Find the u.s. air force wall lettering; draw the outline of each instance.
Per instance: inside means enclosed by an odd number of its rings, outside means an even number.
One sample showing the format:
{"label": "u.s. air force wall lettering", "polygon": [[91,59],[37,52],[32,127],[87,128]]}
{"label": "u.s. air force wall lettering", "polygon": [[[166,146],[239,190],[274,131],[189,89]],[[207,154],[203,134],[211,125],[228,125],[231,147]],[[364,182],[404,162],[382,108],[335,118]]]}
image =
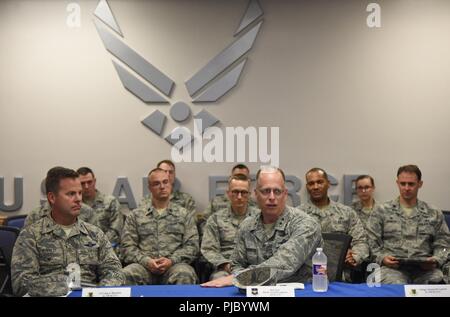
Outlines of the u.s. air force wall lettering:
{"label": "u.s. air force wall lettering", "polygon": [[[12,189],[11,193],[6,193],[4,177],[0,177],[0,211],[8,212],[12,212],[20,210],[23,204],[24,192],[24,178],[21,176],[15,176],[11,184]],[[136,208],[137,204],[135,192],[130,184],[128,177],[124,176],[118,176],[114,185],[112,195],[116,197],[121,204],[125,205],[130,210]],[[208,191],[210,200],[216,196],[225,194],[226,186],[229,176],[223,175],[208,176]],[[286,182],[288,190],[288,194],[291,200],[293,206],[297,206],[301,204],[300,192],[302,188],[302,181],[296,175],[286,175]],[[343,177],[343,203],[350,206],[354,193],[355,195],[354,181],[360,174],[345,174]],[[142,195],[143,197],[149,194],[147,183],[147,176],[142,176]],[[41,181],[40,190],[41,194],[40,199],[41,203],[46,201],[45,180]],[[335,187],[340,184],[334,176],[328,174],[331,186]],[[174,185],[174,190],[178,190],[183,186],[177,178]],[[330,198],[335,201],[339,200],[339,195],[330,195]],[[255,175],[251,175],[252,182],[255,182]],[[14,198],[12,199],[6,199],[6,196]]]}

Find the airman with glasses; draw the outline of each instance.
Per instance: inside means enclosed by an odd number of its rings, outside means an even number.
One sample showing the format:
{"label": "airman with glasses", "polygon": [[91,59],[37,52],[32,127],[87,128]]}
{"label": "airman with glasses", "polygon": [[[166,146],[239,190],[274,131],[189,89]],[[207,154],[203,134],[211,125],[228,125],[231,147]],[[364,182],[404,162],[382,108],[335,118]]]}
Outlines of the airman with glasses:
{"label": "airman with glasses", "polygon": [[123,262],[128,265],[123,270],[129,285],[152,284],[196,284],[197,276],[191,264],[199,251],[198,234],[192,215],[186,209],[170,200],[172,189],[172,183],[167,172],[160,168],[154,168],[148,175],[148,186],[151,193],[151,204],[142,206],[134,210],[127,216],[122,236],[121,251]]}
{"label": "airman with glasses", "polygon": [[[208,206],[204,210],[197,212],[196,216],[197,220],[197,224],[199,229],[200,238],[203,234],[204,227],[208,218],[217,211],[228,207],[229,203],[228,195],[220,195],[216,196],[209,202]],[[250,180],[250,170],[246,165],[242,164],[237,164],[233,166],[231,172],[231,176],[239,174],[245,174]],[[252,197],[251,193],[249,193],[248,205],[257,208],[255,200]]]}
{"label": "airman with glasses", "polygon": [[206,260],[213,265],[214,270],[210,278],[211,280],[231,274],[231,256],[235,246],[235,238],[238,228],[242,221],[248,217],[259,213],[258,208],[248,205],[251,184],[250,180],[245,174],[237,174],[230,177],[228,183],[227,195],[228,199],[228,206],[216,212],[208,219],[204,228],[203,238],[201,244],[201,251]]}
{"label": "airman with glasses", "polygon": [[372,212],[378,205],[374,198],[375,185],[373,177],[369,175],[359,175],[355,181],[356,192],[359,199],[352,203],[352,207],[357,213],[359,217],[365,228],[366,228],[368,220]]}

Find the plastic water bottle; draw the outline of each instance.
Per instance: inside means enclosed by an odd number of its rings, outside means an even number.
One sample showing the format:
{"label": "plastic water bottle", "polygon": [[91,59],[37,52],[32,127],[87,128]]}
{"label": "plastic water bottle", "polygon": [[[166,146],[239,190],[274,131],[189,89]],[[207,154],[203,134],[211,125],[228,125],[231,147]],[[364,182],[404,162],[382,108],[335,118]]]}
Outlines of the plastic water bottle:
{"label": "plastic water bottle", "polygon": [[312,259],[312,264],[313,276],[312,285],[313,291],[318,292],[326,292],[328,289],[327,263],[327,257],[323,252],[323,248],[317,248],[315,253]]}

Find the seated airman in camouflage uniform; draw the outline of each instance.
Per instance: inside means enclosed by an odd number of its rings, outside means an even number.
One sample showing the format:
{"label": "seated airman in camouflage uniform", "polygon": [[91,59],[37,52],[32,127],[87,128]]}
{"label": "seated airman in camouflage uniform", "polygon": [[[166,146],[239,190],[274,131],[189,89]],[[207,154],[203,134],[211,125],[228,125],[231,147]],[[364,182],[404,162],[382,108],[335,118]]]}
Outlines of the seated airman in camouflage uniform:
{"label": "seated airman in camouflage uniform", "polygon": [[[306,173],[306,186],[309,196],[309,201],[301,204],[300,209],[316,219],[320,223],[322,233],[343,233],[352,236],[351,249],[348,250],[345,262],[348,268],[354,268],[360,264],[369,257],[369,248],[365,230],[359,218],[354,210],[349,207],[333,201],[329,199],[328,194],[329,182],[327,173],[322,168],[313,168]],[[346,272],[347,279],[351,276]]]}
{"label": "seated airman in camouflage uniform", "polygon": [[[51,210],[50,204],[46,201],[38,206],[28,213],[24,223],[24,227],[32,224],[36,222],[50,214]],[[94,210],[89,206],[83,203],[81,203],[80,213],[78,219],[82,220],[88,223],[92,223],[94,220]]]}
{"label": "seated airman in camouflage uniform", "polygon": [[199,250],[198,232],[192,217],[185,208],[170,202],[171,186],[168,173],[160,168],[156,168],[149,173],[149,189],[152,194],[152,205],[135,209],[127,216],[123,232],[121,246],[121,254],[125,263],[129,265],[124,268],[128,284],[195,284],[197,280],[196,273],[190,264],[195,258]]}
{"label": "seated airman in camouflage uniform", "polygon": [[[172,204],[176,204],[186,209],[190,213],[194,214],[196,211],[195,201],[191,195],[187,193],[176,190],[173,190],[170,197],[170,201]],[[168,160],[163,160],[158,163],[157,167],[167,172],[168,174],[172,189],[174,188],[176,177],[175,165],[172,161]],[[150,191],[150,194],[142,199],[140,203],[139,208],[147,208],[152,205],[152,195]]]}
{"label": "seated airman in camouflage uniform", "polygon": [[214,266],[214,272],[209,279],[214,279],[231,274],[231,256],[234,249],[236,233],[241,222],[247,217],[259,213],[258,209],[254,207],[248,206],[248,202],[251,182],[246,175],[241,174],[237,174],[229,178],[227,194],[229,201],[228,206],[216,212],[208,219],[204,228],[204,232],[203,239],[201,243],[201,251],[206,260]]}
{"label": "seated airman in camouflage uniform", "polygon": [[[381,283],[392,284],[417,284],[440,283],[443,279],[443,273],[439,268],[447,261],[450,237],[449,231],[442,212],[425,202],[418,200],[418,191],[422,187],[421,170],[415,165],[407,165],[399,168],[397,174],[397,183],[401,197],[383,204],[373,211],[368,223],[367,230],[374,261],[380,265]],[[422,264],[402,265],[399,260],[404,258],[408,259],[425,259]]]}
{"label": "seated airman in camouflage uniform", "polygon": [[[228,195],[220,195],[213,198],[210,202],[205,210],[201,212],[196,212],[196,219],[197,225],[199,230],[200,238],[202,237],[205,224],[209,217],[216,212],[225,208],[229,207],[229,200]],[[231,175],[232,176],[239,174],[246,175],[250,180],[250,172],[247,166],[243,164],[237,164],[232,168]],[[256,203],[250,195],[248,201],[248,205],[252,207],[257,207]]]}
{"label": "seated airman in camouflage uniform", "polygon": [[[262,209],[260,213],[246,218],[239,227],[236,238],[236,246],[232,256],[232,273],[236,274],[246,268],[261,267],[270,267],[276,269],[275,277],[278,282],[305,282],[311,280],[312,271],[311,266],[311,259],[315,251],[322,243],[320,226],[316,221],[301,210],[286,206],[287,194],[284,174],[281,169],[270,167],[263,167],[257,172],[255,193],[258,205]],[[232,285],[233,275],[229,275],[201,284],[206,287],[219,287]]]}
{"label": "seated airman in camouflage uniform", "polygon": [[379,204],[375,200],[373,197],[375,186],[374,181],[372,177],[368,175],[359,175],[355,181],[356,192],[358,196],[359,200],[352,203],[352,207],[358,215],[365,229],[366,228],[368,220],[373,210],[377,208]]}
{"label": "seated airman in camouflage uniform", "polygon": [[94,219],[91,223],[99,227],[106,235],[114,247],[120,243],[120,237],[123,227],[124,217],[120,210],[120,202],[113,196],[104,194],[96,189],[96,179],[92,170],[87,167],[82,167],[77,170],[79,174],[83,192],[82,194],[84,203],[94,209]]}
{"label": "seated airman in camouflage uniform", "polygon": [[124,277],[121,264],[114,252],[105,234],[97,227],[87,223],[77,218],[80,212],[82,192],[79,176],[75,171],[60,167],[50,169],[46,178],[47,197],[51,207],[51,211],[36,222],[24,228],[20,234],[14,247],[12,259],[12,282],[14,293],[20,297],[27,293],[32,296],[58,296],[65,295],[68,291],[68,266],[79,265],[81,285],[121,286],[124,282]]}

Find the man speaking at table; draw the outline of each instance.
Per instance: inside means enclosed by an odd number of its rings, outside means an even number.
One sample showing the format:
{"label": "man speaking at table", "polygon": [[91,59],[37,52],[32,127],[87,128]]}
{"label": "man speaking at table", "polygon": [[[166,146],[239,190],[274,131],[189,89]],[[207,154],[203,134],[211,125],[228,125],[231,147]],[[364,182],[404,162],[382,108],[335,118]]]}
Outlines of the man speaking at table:
{"label": "man speaking at table", "polygon": [[[276,281],[281,282],[308,282],[311,278],[311,259],[314,252],[322,243],[320,225],[303,211],[286,206],[287,192],[284,173],[281,169],[273,167],[262,167],[257,173],[255,194],[261,213],[247,218],[242,222],[236,237],[236,246],[232,256],[232,268],[234,275],[245,268],[268,267],[276,269]],[[205,287],[220,287],[232,285],[233,274],[201,284]]]}

